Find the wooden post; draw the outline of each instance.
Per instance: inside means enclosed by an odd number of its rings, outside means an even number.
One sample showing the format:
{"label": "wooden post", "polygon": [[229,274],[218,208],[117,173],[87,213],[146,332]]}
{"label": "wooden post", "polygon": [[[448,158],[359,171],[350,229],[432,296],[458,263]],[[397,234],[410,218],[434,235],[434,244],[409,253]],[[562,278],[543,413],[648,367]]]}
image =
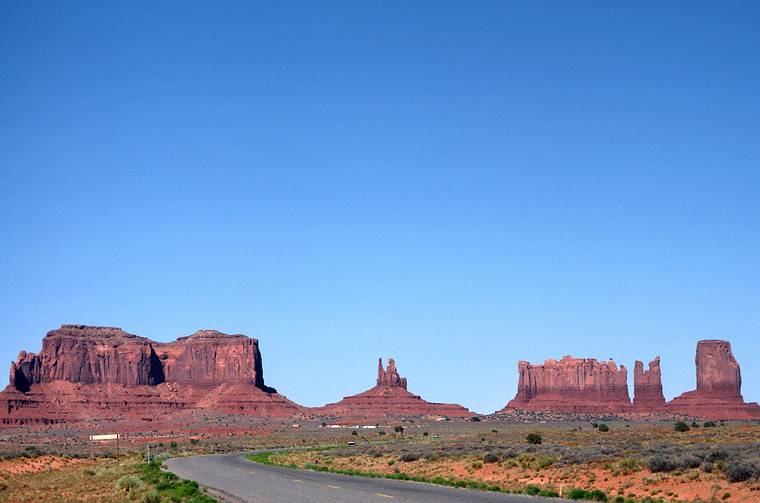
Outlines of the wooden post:
{"label": "wooden post", "polygon": [[117,466],[120,466],[120,460],[119,453],[120,455],[119,448],[119,436],[117,436],[116,441],[116,452]]}
{"label": "wooden post", "polygon": [[90,440],[91,454],[91,460],[94,461],[94,441],[92,440]]}

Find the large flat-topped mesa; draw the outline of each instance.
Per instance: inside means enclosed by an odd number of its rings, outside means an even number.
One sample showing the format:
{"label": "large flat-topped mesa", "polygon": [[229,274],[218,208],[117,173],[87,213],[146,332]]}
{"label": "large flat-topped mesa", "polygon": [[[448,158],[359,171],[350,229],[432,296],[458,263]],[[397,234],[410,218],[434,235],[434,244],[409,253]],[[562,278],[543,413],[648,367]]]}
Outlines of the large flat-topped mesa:
{"label": "large flat-topped mesa", "polygon": [[376,386],[364,392],[351,396],[346,397],[339,402],[326,405],[312,410],[318,415],[356,420],[406,416],[468,417],[473,415],[468,409],[456,404],[431,403],[424,400],[419,396],[411,393],[407,390],[407,380],[399,376],[394,360],[389,358],[387,368],[383,369],[381,358],[378,364],[378,374]]}
{"label": "large flat-topped mesa", "polygon": [[697,390],[685,392],[668,403],[669,410],[690,415],[715,419],[760,419],[760,406],[756,403],[745,403],[741,394],[741,374],[739,365],[732,352],[730,342],[722,340],[704,340],[698,342],[695,361]]}
{"label": "large flat-topped mesa", "polygon": [[158,342],[126,332],[119,328],[78,325],[62,325],[60,329],[50,331],[43,339],[42,350],[36,354],[22,351],[10,369],[10,385],[0,395],[0,420],[6,424],[22,424],[28,422],[51,423],[86,418],[133,416],[152,417],[158,414],[170,414],[179,410],[199,408],[225,412],[261,415],[288,416],[300,411],[300,407],[264,384],[261,356],[257,340],[240,334],[231,335],[212,330],[203,330],[169,343]]}
{"label": "large flat-topped mesa", "polygon": [[534,364],[524,361],[518,363],[519,380],[517,394],[505,409],[515,409],[577,413],[603,413],[627,411],[630,407],[630,401],[627,384],[627,369],[623,366],[617,367],[614,361],[600,362],[591,358],[575,358],[571,356],[565,356],[560,360],[549,359],[542,364]]}

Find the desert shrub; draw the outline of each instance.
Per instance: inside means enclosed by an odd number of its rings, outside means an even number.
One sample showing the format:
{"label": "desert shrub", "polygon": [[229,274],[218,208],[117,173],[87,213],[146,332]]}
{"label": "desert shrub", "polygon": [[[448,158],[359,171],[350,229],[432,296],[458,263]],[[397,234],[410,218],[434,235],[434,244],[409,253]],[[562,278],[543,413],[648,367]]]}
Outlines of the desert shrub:
{"label": "desert shrub", "polygon": [[706,457],[705,460],[709,462],[713,463],[720,460],[723,461],[727,460],[729,456],[729,452],[723,448],[718,448],[709,452]]}
{"label": "desert shrub", "polygon": [[682,421],[677,421],[674,426],[674,430],[677,432],[686,432],[690,430],[690,428],[686,423]]}
{"label": "desert shrub", "polygon": [[707,428],[710,427],[715,427],[717,426],[715,422],[713,421],[706,421],[703,425],[703,427]]}
{"label": "desert shrub", "polygon": [[484,456],[483,461],[486,463],[496,463],[500,461],[500,459],[498,455],[493,453],[489,453]]}
{"label": "desert shrub", "polygon": [[171,448],[176,449],[178,447],[178,443],[176,441],[172,441],[170,444],[170,446]]}
{"label": "desert shrub", "polygon": [[756,471],[755,467],[745,462],[735,462],[728,464],[725,470],[726,479],[730,482],[742,482],[751,479]]}
{"label": "desert shrub", "polygon": [[700,459],[694,455],[690,454],[685,454],[677,459],[677,467],[683,469],[698,468],[702,463]]}
{"label": "desert shrub", "polygon": [[395,426],[394,428],[394,432],[398,433],[403,434],[404,430],[404,427],[402,426]]}
{"label": "desert shrub", "polygon": [[581,489],[571,489],[567,494],[567,498],[574,500],[587,500],[592,501],[607,502],[608,498],[606,494],[599,490],[588,491]]}
{"label": "desert shrub", "polygon": [[432,461],[430,462],[436,461],[440,459],[440,455],[436,453],[428,453],[424,455],[424,459],[427,461]]}
{"label": "desert shrub", "polygon": [[162,503],[163,499],[157,492],[153,492],[145,495],[141,498],[141,503]]}
{"label": "desert shrub", "polygon": [[198,440],[200,439],[191,439],[190,441],[192,445],[198,445],[200,441]]}
{"label": "desert shrub", "polygon": [[544,455],[546,456],[541,456],[535,460],[534,465],[533,463],[535,469],[545,469],[551,467],[557,459],[552,456]]}
{"label": "desert shrub", "polygon": [[129,492],[138,488],[143,484],[136,476],[132,475],[127,475],[122,477],[118,480],[116,484],[117,488],[125,491]]}
{"label": "desert shrub", "polygon": [[428,436],[430,434],[426,431],[425,431],[421,434],[424,436]]}
{"label": "desert shrub", "polygon": [[417,461],[420,457],[418,454],[414,453],[407,453],[400,456],[399,460],[403,462],[410,462]]}
{"label": "desert shrub", "polygon": [[676,464],[671,458],[663,456],[653,456],[648,462],[648,466],[651,471],[655,473],[660,472],[670,472],[676,469]]}
{"label": "desert shrub", "polygon": [[618,468],[624,473],[629,473],[639,471],[644,467],[644,463],[641,459],[637,458],[626,458],[618,461]]}
{"label": "desert shrub", "polygon": [[539,494],[542,490],[540,488],[534,485],[528,485],[523,489],[523,493],[527,495],[535,496]]}
{"label": "desert shrub", "polygon": [[355,430],[353,430],[351,434],[353,435],[351,436],[358,436],[358,432]]}
{"label": "desert shrub", "polygon": [[555,498],[559,497],[559,493],[555,491],[547,489],[542,489],[538,494],[538,496],[551,498]]}
{"label": "desert shrub", "polygon": [[477,416],[474,416],[470,418],[470,421],[475,422],[480,422],[481,420],[481,418]]}
{"label": "desert shrub", "polygon": [[527,435],[526,439],[529,444],[537,445],[542,443],[542,438],[540,434],[536,433],[531,433]]}
{"label": "desert shrub", "polygon": [[609,431],[609,427],[604,423],[600,423],[602,424],[599,424],[598,429],[600,432],[607,432]]}

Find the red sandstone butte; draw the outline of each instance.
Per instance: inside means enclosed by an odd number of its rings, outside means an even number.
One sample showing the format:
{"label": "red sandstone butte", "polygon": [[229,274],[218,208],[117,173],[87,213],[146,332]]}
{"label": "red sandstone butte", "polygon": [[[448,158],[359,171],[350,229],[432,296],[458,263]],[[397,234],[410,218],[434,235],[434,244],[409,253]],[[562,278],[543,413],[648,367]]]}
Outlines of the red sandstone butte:
{"label": "red sandstone butte", "polygon": [[662,388],[660,361],[660,357],[658,356],[648,364],[648,370],[644,370],[644,365],[642,361],[636,360],[634,370],[634,397],[633,401],[634,409],[638,412],[654,412],[664,410],[666,404]]}
{"label": "red sandstone butte", "polygon": [[696,356],[696,376],[697,386],[696,390],[686,392],[675,398],[667,405],[668,410],[693,416],[714,419],[760,419],[760,406],[756,403],[745,403],[741,394],[741,375],[740,368],[732,353],[730,342],[722,340],[704,340],[698,342]]}
{"label": "red sandstone butte", "polygon": [[600,362],[595,359],[574,358],[570,356],[565,356],[560,360],[549,359],[542,364],[534,364],[524,361],[518,363],[519,378],[517,395],[500,413],[512,409],[574,413],[617,413],[630,411],[631,405],[627,384],[627,369],[621,365],[619,369],[614,361]]}
{"label": "red sandstone butte", "polygon": [[48,424],[81,420],[137,418],[152,419],[185,410],[204,409],[227,413],[240,413],[263,416],[286,417],[301,412],[302,408],[264,384],[261,357],[257,340],[240,334],[230,335],[212,330],[203,330],[169,343],[160,343],[128,333],[119,328],[76,325],[62,325],[60,329],[47,332],[39,354],[22,352],[10,368],[10,384],[0,395],[0,422],[7,425],[39,423]]}
{"label": "red sandstone butte", "polygon": [[322,416],[337,417],[351,419],[376,419],[385,417],[414,416],[461,417],[469,417],[473,415],[468,409],[456,404],[431,403],[424,400],[419,396],[411,393],[407,390],[407,380],[399,375],[393,358],[389,358],[387,368],[383,370],[382,359],[379,360],[376,386],[364,392],[344,398],[339,402],[313,409],[314,413]]}

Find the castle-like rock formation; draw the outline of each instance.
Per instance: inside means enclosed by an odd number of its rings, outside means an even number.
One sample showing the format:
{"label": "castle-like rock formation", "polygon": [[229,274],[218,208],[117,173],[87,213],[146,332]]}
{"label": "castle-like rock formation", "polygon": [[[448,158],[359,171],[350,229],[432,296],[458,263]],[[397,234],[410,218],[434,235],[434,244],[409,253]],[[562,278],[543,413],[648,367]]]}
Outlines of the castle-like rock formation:
{"label": "castle-like rock formation", "polygon": [[433,416],[442,417],[468,417],[473,415],[468,409],[456,404],[431,403],[424,400],[419,396],[413,394],[407,390],[407,380],[399,376],[394,360],[389,357],[387,368],[383,369],[381,358],[378,363],[378,372],[376,384],[373,388],[359,394],[343,398],[340,402],[329,404],[312,410],[320,416],[342,418],[356,420],[374,420],[385,417]]}
{"label": "castle-like rock formation", "polygon": [[740,420],[745,419],[760,419],[760,406],[756,403],[744,403],[741,393],[741,379],[740,368],[731,351],[730,343],[722,340],[698,341],[696,359],[697,389],[684,393],[669,402],[665,401],[662,389],[662,377],[659,356],[651,361],[645,371],[643,362],[636,361],[634,369],[634,398],[632,403],[628,397],[626,369],[621,365],[619,370],[612,360],[601,363],[593,359],[583,359],[566,356],[559,360],[548,360],[541,364],[532,364],[522,361],[518,363],[519,380],[517,394],[500,413],[513,409],[555,412],[582,413],[674,413],[710,419]]}
{"label": "castle-like rock formation", "polygon": [[637,410],[644,411],[655,411],[664,408],[665,404],[665,400],[662,388],[660,361],[660,357],[658,356],[648,364],[648,370],[644,370],[644,365],[642,361],[636,361],[634,368],[634,395],[633,404]]}
{"label": "castle-like rock formation", "polygon": [[42,350],[37,354],[22,351],[10,369],[10,384],[0,395],[0,421],[5,424],[52,423],[91,418],[139,417],[149,419],[187,409],[201,408],[223,412],[273,416],[289,416],[300,411],[300,407],[264,384],[261,356],[257,340],[239,334],[231,335],[212,330],[203,330],[169,343],[160,343],[128,333],[118,328],[77,325],[62,325],[60,329],[49,332],[43,340]]}
{"label": "castle-like rock formation", "polygon": [[519,377],[517,395],[506,407],[527,410],[547,410],[572,413],[609,413],[622,412],[631,407],[627,384],[627,369],[623,366],[617,367],[614,361],[600,362],[595,359],[574,358],[570,356],[565,356],[560,360],[549,359],[542,364],[534,364],[524,361],[518,363]]}

